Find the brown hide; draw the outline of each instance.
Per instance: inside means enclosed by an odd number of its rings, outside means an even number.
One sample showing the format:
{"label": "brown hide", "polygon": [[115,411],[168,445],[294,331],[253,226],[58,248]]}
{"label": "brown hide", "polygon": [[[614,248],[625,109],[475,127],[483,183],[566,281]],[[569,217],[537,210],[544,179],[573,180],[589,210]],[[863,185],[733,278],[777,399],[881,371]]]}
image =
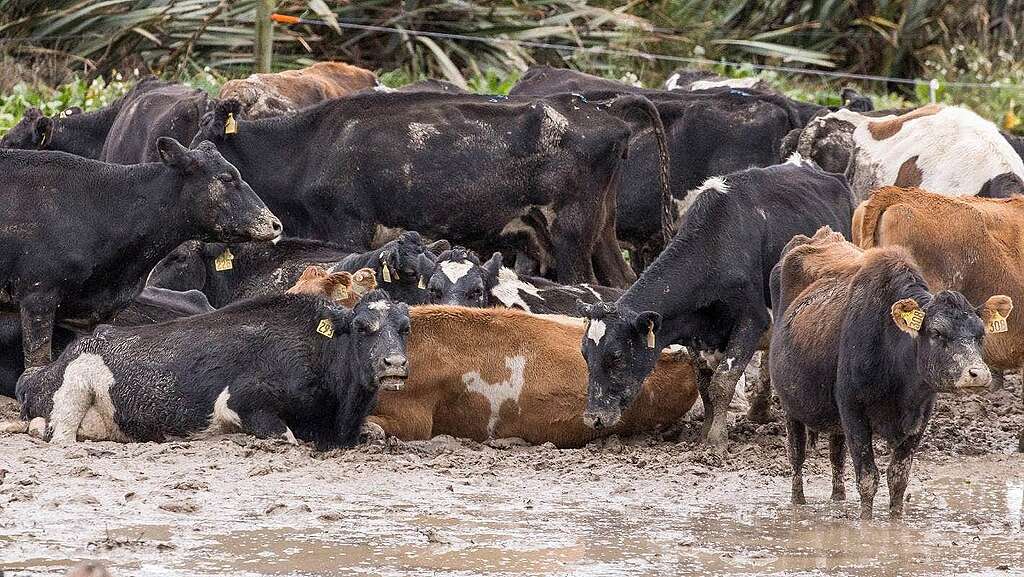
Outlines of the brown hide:
{"label": "brown hide", "polygon": [[[863,247],[899,245],[905,247],[919,265],[932,290],[948,289],[961,292],[973,303],[980,304],[994,294],[1008,295],[1018,303],[1024,296],[1024,198],[994,199],[974,197],[947,197],[913,188],[884,187],[878,190],[855,211],[853,227],[854,242]],[[1024,327],[1019,323],[1009,322],[1008,332],[988,335],[985,340],[985,361],[995,368],[1012,369],[1024,365]]]}
{"label": "brown hide", "polygon": [[341,62],[320,62],[303,69],[270,73],[254,74],[244,79],[232,80],[225,83],[219,94],[220,99],[234,98],[240,101],[249,118],[258,118],[280,114],[291,110],[297,110],[330,99],[344,96],[376,85],[377,79],[373,72]]}
{"label": "brown hide", "polygon": [[377,287],[374,273],[372,269],[365,268],[352,273],[346,271],[329,273],[324,268],[317,266],[308,266],[293,287],[289,288],[286,292],[292,294],[302,294],[321,295],[349,308],[354,307],[363,295]]}
{"label": "brown hide", "polygon": [[[405,440],[428,439],[440,433],[482,441],[492,438],[520,437],[534,444],[550,442],[561,448],[579,447],[596,438],[613,434],[626,435],[652,431],[674,424],[690,409],[698,396],[692,364],[669,353],[663,354],[637,401],[625,412],[618,426],[598,431],[583,425],[582,416],[586,402],[587,369],[579,350],[584,330],[582,324],[557,322],[512,309],[479,309],[443,306],[424,306],[411,308],[412,330],[406,347],[411,372],[401,392],[381,391],[376,409],[369,420],[380,425],[389,434]],[[493,430],[489,430],[491,403],[485,393],[469,390],[474,384],[498,399],[497,391],[508,393],[498,408]],[[516,357],[523,359],[522,387],[517,399],[512,395]]]}
{"label": "brown hide", "polygon": [[891,119],[869,122],[868,129],[872,136],[876,140],[884,140],[898,133],[906,122],[916,119],[936,114],[942,110],[943,106],[938,104],[929,104],[906,113]]}

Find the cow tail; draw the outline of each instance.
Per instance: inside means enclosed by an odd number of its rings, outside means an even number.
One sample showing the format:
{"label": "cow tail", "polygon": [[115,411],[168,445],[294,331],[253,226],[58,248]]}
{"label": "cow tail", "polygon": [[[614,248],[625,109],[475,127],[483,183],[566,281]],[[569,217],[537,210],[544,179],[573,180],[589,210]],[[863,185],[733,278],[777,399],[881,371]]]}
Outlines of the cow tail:
{"label": "cow tail", "polygon": [[659,161],[659,179],[661,202],[661,216],[659,246],[656,251],[660,252],[667,246],[673,235],[674,222],[673,213],[673,200],[670,182],[670,159],[665,128],[657,109],[653,103],[644,96],[632,94],[617,97],[612,103],[613,108],[624,111],[638,111],[644,115],[654,134],[658,151]]}

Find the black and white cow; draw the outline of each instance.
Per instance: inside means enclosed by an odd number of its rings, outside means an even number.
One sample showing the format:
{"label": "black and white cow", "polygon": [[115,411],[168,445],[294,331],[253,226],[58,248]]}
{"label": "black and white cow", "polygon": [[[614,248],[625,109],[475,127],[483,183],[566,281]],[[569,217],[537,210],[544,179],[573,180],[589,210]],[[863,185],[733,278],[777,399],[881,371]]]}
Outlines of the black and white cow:
{"label": "black and white cow", "polygon": [[226,241],[271,240],[281,235],[281,224],[210,142],[189,151],[171,138],[161,138],[158,145],[164,162],[126,166],[108,164],[60,152],[0,150],[0,311],[20,311],[26,366],[44,365],[51,359],[51,337],[55,321],[85,330],[109,318],[139,295],[148,272],[162,256],[189,238]]}
{"label": "black and white cow", "polygon": [[577,301],[589,303],[615,300],[624,292],[620,289],[587,284],[575,285],[560,285],[544,278],[519,276],[513,270],[502,266],[502,253],[496,253],[486,262],[482,263],[474,252],[462,247],[455,247],[438,255],[437,262],[427,283],[430,304],[442,304],[482,308],[493,307],[517,308],[531,313],[548,314],[577,315]]}
{"label": "black and white cow", "polygon": [[391,301],[384,291],[372,291],[352,310],[337,305],[320,295],[281,294],[242,301],[204,315],[147,326],[126,328],[100,327],[93,336],[78,340],[48,367],[28,370],[16,386],[24,421],[45,418],[52,430],[51,443],[65,444],[84,439],[120,441],[162,441],[169,437],[187,437],[208,433],[242,431],[264,438],[312,441],[320,450],[348,446],[357,442],[361,426],[372,407],[379,389],[398,390],[409,372],[404,347],[409,328],[408,306]]}
{"label": "black and white cow", "polygon": [[850,190],[842,176],[826,173],[812,163],[796,158],[785,164],[766,168],[756,168],[710,179],[686,197],[681,227],[670,245],[616,303],[581,304],[581,312],[590,321],[581,345],[589,367],[588,400],[585,420],[594,427],[612,426],[619,420],[623,409],[632,403],[663,348],[677,343],[702,356],[705,367],[698,371],[698,383],[705,410],[703,433],[709,442],[720,447],[726,442],[725,414],[743,372],[771,323],[769,275],[787,241],[797,234],[811,234],[824,224],[849,234],[853,206]]}
{"label": "black and white cow", "polygon": [[357,253],[332,243],[317,240],[287,238],[275,243],[208,243],[189,241],[176,248],[155,266],[146,283],[150,286],[183,291],[192,289],[202,291],[213,306],[218,308],[240,299],[283,292],[293,285],[307,267],[314,265],[338,271],[354,272],[362,268],[373,269],[381,287],[386,289],[394,299],[411,304],[422,304],[428,300],[423,282],[433,269],[435,253],[448,248],[448,243],[441,240],[427,245],[417,232],[407,231],[378,249]]}
{"label": "black and white cow", "polygon": [[833,475],[832,500],[845,500],[844,471],[845,447],[848,443],[861,500],[861,519],[870,519],[879,479],[871,441],[876,434],[886,441],[892,451],[887,477],[890,496],[890,516],[900,518],[914,453],[925,432],[938,391],[986,386],[991,374],[981,355],[985,333],[1004,331],[1013,304],[1009,296],[993,296],[977,309],[958,291],[931,293],[920,270],[903,248],[891,247],[861,250],[825,227],[812,238],[797,236],[789,243],[771,278],[775,317],[770,355],[771,379],[786,412],[789,452],[793,473],[792,499],[795,504],[805,503],[802,473],[807,430],[829,434]]}

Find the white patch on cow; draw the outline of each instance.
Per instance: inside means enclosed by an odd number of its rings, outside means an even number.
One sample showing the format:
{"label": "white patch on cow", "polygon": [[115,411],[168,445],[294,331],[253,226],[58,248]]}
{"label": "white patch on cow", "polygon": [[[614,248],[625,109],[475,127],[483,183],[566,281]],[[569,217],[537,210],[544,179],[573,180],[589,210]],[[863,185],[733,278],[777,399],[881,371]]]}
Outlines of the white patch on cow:
{"label": "white patch on cow", "polygon": [[230,398],[229,387],[225,387],[215,400],[213,411],[210,416],[210,423],[208,427],[208,432],[213,433],[219,433],[236,432],[241,430],[241,419],[238,413],[228,407],[228,402]]}
{"label": "white patch on cow", "polygon": [[721,87],[726,87],[742,89],[747,89],[755,87],[761,80],[757,77],[746,77],[744,78],[734,78],[718,80],[700,80],[693,82],[690,86],[691,91],[703,90]]}
{"label": "white patch on cow", "polygon": [[561,140],[567,129],[569,123],[567,118],[546,103],[542,105],[544,112],[544,118],[542,119],[539,139],[541,151],[552,152],[560,145]]}
{"label": "white patch on cow", "polygon": [[724,353],[716,350],[715,352],[700,351],[699,355],[709,369],[714,371],[724,356]]}
{"label": "white patch on cow", "polygon": [[803,164],[807,161],[799,151],[794,151],[786,160],[785,164],[790,164],[799,166]]}
{"label": "white patch on cow", "polygon": [[95,440],[105,440],[124,441],[126,437],[114,420],[114,407],[110,395],[110,388],[115,382],[113,374],[100,355],[89,353],[84,353],[68,364],[65,369],[61,386],[53,396],[53,407],[50,414],[50,422],[53,428],[52,442],[59,444],[74,443],[78,437],[79,429],[88,416],[88,438]]}
{"label": "white patch on cow", "polygon": [[773,313],[771,308],[766,308],[770,321],[771,322],[773,323],[774,322],[774,318]]}
{"label": "white patch on cow", "polygon": [[674,73],[666,80],[665,85],[665,89],[670,91],[675,90],[678,86],[678,81],[680,77],[680,73]]}
{"label": "white patch on cow", "polygon": [[375,301],[368,304],[367,307],[371,310],[382,312],[387,312],[390,308],[390,304],[386,301]]}
{"label": "white patch on cow", "polygon": [[599,300],[603,300],[603,297],[590,285],[586,283],[579,285],[582,287],[587,290],[592,294]]}
{"label": "white patch on cow", "polygon": [[726,359],[728,370],[732,370],[733,364],[735,360],[735,358],[734,357],[730,357]]}
{"label": "white patch on cow", "polygon": [[506,308],[519,308],[527,312],[532,312],[529,306],[522,298],[521,291],[542,301],[546,300],[540,294],[540,290],[532,284],[522,281],[514,271],[506,267],[500,267],[498,275],[498,282],[491,290],[491,294],[501,302]]}
{"label": "white patch on cow", "polygon": [[441,270],[451,283],[455,283],[466,275],[475,266],[474,263],[468,261],[464,262],[450,261],[441,262]]}
{"label": "white patch on cow", "polygon": [[599,344],[606,332],[607,327],[604,321],[595,319],[590,321],[586,336],[596,344]]}
{"label": "white patch on cow", "polygon": [[714,190],[724,194],[728,192],[729,186],[724,177],[718,176],[714,176],[708,178],[698,187],[687,192],[682,200],[674,200],[677,218],[681,218],[698,201],[702,194],[709,190]]}
{"label": "white patch on cow", "polygon": [[426,142],[429,137],[440,134],[439,128],[431,124],[413,122],[409,124],[409,140],[415,150],[423,150]]}
{"label": "white patch on cow", "polygon": [[391,93],[398,92],[398,90],[379,83],[372,88],[375,92],[387,93]]}
{"label": "white patch on cow", "polygon": [[286,426],[285,431],[282,436],[286,442],[296,446],[299,444],[298,441],[293,433],[290,428]]}
{"label": "white patch on cow", "polygon": [[757,211],[764,220],[766,221],[768,220],[766,212],[763,208],[757,208]]}
{"label": "white patch on cow", "polygon": [[510,371],[509,379],[495,383],[488,383],[482,379],[480,372],[475,371],[464,373],[461,378],[468,391],[481,394],[489,401],[490,411],[488,422],[488,436],[493,437],[497,426],[501,408],[504,403],[509,400],[517,402],[521,394],[525,381],[524,377],[526,362],[526,358],[520,355],[505,357],[505,365]]}

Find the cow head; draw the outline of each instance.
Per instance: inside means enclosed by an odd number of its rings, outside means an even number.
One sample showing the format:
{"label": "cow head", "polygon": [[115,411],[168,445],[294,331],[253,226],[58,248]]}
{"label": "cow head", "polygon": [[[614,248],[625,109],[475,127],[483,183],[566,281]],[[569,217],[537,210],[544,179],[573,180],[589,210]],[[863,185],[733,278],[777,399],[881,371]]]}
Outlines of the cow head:
{"label": "cow head", "polygon": [[0,139],[0,148],[5,148],[31,150],[43,150],[52,139],[53,123],[52,119],[44,115],[40,109],[32,107],[26,110],[21,120],[3,135]]}
{"label": "cow head", "polygon": [[407,304],[393,301],[383,290],[375,290],[365,294],[352,310],[353,314],[344,330],[349,334],[351,355],[347,362],[350,369],[362,374],[356,375],[357,381],[372,389],[400,390],[408,375],[408,363],[406,355],[406,342],[410,329],[409,309]]}
{"label": "cow head", "polygon": [[482,264],[474,252],[463,247],[458,246],[439,255],[436,266],[427,284],[430,303],[483,308],[490,305],[489,291],[498,281],[498,273],[502,265],[502,256],[500,252],[495,252],[490,260]]}
{"label": "cow head", "polygon": [[1008,296],[999,295],[991,297],[980,307],[974,308],[960,292],[942,291],[922,306],[912,298],[902,299],[891,306],[892,319],[899,329],[907,333],[914,339],[917,369],[924,381],[936,389],[948,391],[955,389],[987,386],[992,374],[982,358],[982,347],[986,332],[1001,332],[1006,330],[1006,321],[1012,309],[1012,300]]}
{"label": "cow head", "polygon": [[180,245],[158,262],[151,272],[147,280],[147,286],[163,288],[176,291],[197,290],[202,290],[206,287],[207,277],[206,260],[204,256],[207,244],[197,240],[189,240]]}
{"label": "cow head", "polygon": [[587,319],[586,331],[582,339],[582,353],[588,366],[588,391],[584,422],[590,427],[599,428],[614,426],[620,419],[622,411],[630,405],[639,393],[644,381],[654,368],[660,352],[655,341],[655,336],[660,328],[662,318],[659,313],[652,311],[637,312],[613,303],[586,304],[578,301],[577,306],[581,315]]}
{"label": "cow head", "polygon": [[420,234],[414,231],[405,231],[396,239],[385,244],[376,250],[367,266],[373,269],[380,286],[384,289],[396,300],[411,304],[423,304],[429,301],[426,284],[434,270],[436,259],[435,251],[448,249],[448,241],[438,241],[427,245]]}
{"label": "cow head", "polygon": [[870,97],[863,96],[855,89],[850,87],[842,88],[841,95],[842,107],[855,112],[862,113],[874,110],[873,102]]}
{"label": "cow head", "polygon": [[[800,153],[804,158],[813,159],[824,171],[840,174],[845,173],[850,163],[851,153],[854,147],[853,133],[856,126],[851,122],[838,116],[838,112],[816,117],[800,132],[796,142],[795,151]],[[791,142],[792,138],[787,136],[786,141]]]}
{"label": "cow head", "polygon": [[204,142],[191,150],[187,149],[172,138],[162,137],[156,142],[162,163],[178,173],[181,185],[180,205],[184,210],[186,219],[193,224],[196,233],[207,241],[232,242],[275,240],[282,235],[282,223],[274,216],[246,182],[242,180],[238,170],[223,158],[212,143]]}
{"label": "cow head", "polygon": [[200,123],[200,127],[191,144],[193,148],[199,143],[204,141],[221,142],[225,137],[235,133],[229,130],[229,125],[233,120],[236,124],[233,128],[237,131],[237,121],[241,118],[243,111],[242,103],[234,98],[227,98],[217,101],[210,111],[206,113]]}

